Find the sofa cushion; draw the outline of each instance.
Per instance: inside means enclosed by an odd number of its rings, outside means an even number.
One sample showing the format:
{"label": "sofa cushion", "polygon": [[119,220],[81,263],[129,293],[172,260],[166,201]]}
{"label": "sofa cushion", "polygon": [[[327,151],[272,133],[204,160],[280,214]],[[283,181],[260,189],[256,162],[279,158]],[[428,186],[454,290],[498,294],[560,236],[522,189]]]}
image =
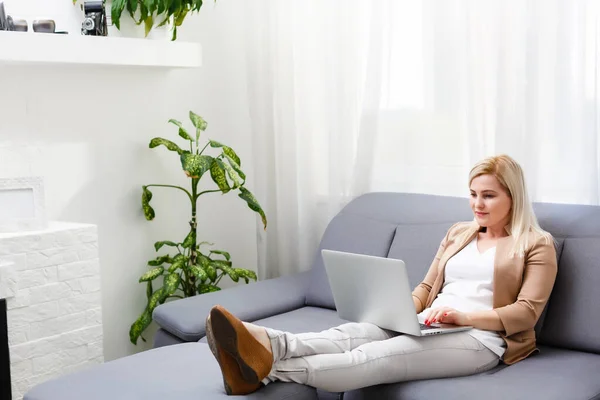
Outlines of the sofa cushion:
{"label": "sofa cushion", "polygon": [[183,343],[187,342],[178,337],[161,328],[159,328],[154,336],[153,344],[153,348],[163,347]]}
{"label": "sofa cushion", "polygon": [[553,348],[542,347],[541,352],[511,366],[502,365],[488,372],[467,377],[427,380],[375,386],[346,393],[343,400],[397,399],[412,400],[439,398],[446,400],[480,399],[493,400],[529,400],[533,399],[556,400],[591,400],[600,399],[600,381],[597,374],[600,369],[600,356],[592,354]]}
{"label": "sofa cushion", "polygon": [[306,295],[306,305],[336,309],[333,297],[322,259],[321,250],[328,249],[377,256],[386,257],[396,228],[396,224],[377,220],[362,216],[348,213],[342,211],[329,224],[324,234],[311,271],[310,281]]}
{"label": "sofa cushion", "polygon": [[450,222],[412,225],[398,225],[396,229],[394,238],[389,253],[387,257],[404,260],[408,273],[411,288],[416,287],[424,278],[435,256],[441,242],[445,236],[448,230],[454,223]]}
{"label": "sofa cushion", "polygon": [[[27,393],[23,399],[28,400],[163,400],[168,399],[187,400],[210,399],[231,399],[224,391],[220,369],[206,344],[200,343],[185,343],[151,350],[117,360],[38,385]],[[273,383],[249,395],[235,398],[260,399],[299,399],[317,399],[316,389],[310,387],[291,383]]]}
{"label": "sofa cushion", "polygon": [[539,343],[577,350],[592,351],[600,354],[600,320],[597,316],[597,305],[600,301],[600,238],[568,238],[565,239],[556,281],[549,303],[546,317],[539,341]]}

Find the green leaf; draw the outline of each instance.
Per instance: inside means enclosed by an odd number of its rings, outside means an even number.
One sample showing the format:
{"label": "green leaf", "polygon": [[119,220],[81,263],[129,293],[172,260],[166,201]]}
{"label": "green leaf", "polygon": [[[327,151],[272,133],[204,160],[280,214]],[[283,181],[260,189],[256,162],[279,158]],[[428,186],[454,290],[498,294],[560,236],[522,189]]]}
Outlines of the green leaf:
{"label": "green leaf", "polygon": [[197,249],[199,249],[201,245],[208,245],[213,246],[214,244],[215,243],[206,242],[208,241],[204,241],[197,244]]}
{"label": "green leaf", "polygon": [[153,195],[151,191],[146,187],[148,186],[143,186],[142,199],[142,207],[145,218],[149,221],[153,220],[155,217],[155,212],[151,206],[150,205],[150,199],[151,201]]}
{"label": "green leaf", "polygon": [[222,271],[227,275],[229,275],[231,279],[235,282],[238,282],[239,278],[239,276],[236,271],[232,268],[231,267],[232,263],[230,261],[220,260],[211,260],[211,264],[217,269]]}
{"label": "green leaf", "polygon": [[203,1],[201,0],[193,0],[193,6],[192,10],[195,11],[199,11],[201,8]]}
{"label": "green leaf", "polygon": [[245,182],[246,178],[246,176],[244,172],[242,171],[240,166],[234,159],[227,155],[224,156],[227,158],[227,159],[232,168],[237,172],[241,179]]}
{"label": "green leaf", "polygon": [[163,288],[165,293],[169,296],[175,293],[175,292],[178,288],[181,281],[181,277],[180,277],[179,273],[170,273],[165,279],[164,286]]}
{"label": "green leaf", "polygon": [[[175,26],[181,26],[189,10],[185,9],[180,10],[180,11],[178,15],[176,15],[174,23],[175,23]],[[203,130],[206,129],[205,127]]]}
{"label": "green leaf", "polygon": [[213,283],[216,281],[217,277],[217,272],[216,270],[211,263],[212,263],[212,260],[203,255],[199,255],[198,260],[202,269],[205,271],[209,278]]}
{"label": "green leaf", "polygon": [[182,155],[184,152],[178,145],[173,142],[163,138],[158,137],[151,139],[149,146],[150,148],[154,148],[160,146],[160,145],[164,145],[168,150],[177,152],[178,154]]}
{"label": "green leaf", "polygon": [[223,146],[223,152],[228,158],[233,159],[238,166],[241,166],[241,161],[239,157],[233,149],[227,146]]}
{"label": "green leaf", "polygon": [[[189,113],[189,117],[193,124],[196,128],[196,140],[200,140],[199,139],[201,132],[201,131],[205,131],[207,127],[207,123],[203,118],[191,111]],[[176,19],[174,27],[175,28],[180,25],[181,25],[181,23],[177,24],[177,19]]]}
{"label": "green leaf", "polygon": [[230,165],[225,163],[220,160],[217,159],[219,166],[225,170],[232,181],[233,183],[232,188],[235,189],[241,186],[243,183],[240,176],[239,175]]}
{"label": "green leaf", "polygon": [[138,1],[136,0],[127,0],[127,9],[131,15],[132,14],[136,12],[138,5]]}
{"label": "green leaf", "polygon": [[203,283],[207,280],[209,279],[209,278],[206,272],[200,267],[196,265],[192,265],[190,268],[190,272],[199,279],[201,283]]}
{"label": "green leaf", "polygon": [[195,245],[194,244],[196,240],[196,231],[193,229],[192,228],[184,240],[182,244],[182,247],[188,249],[186,248],[190,248]]}
{"label": "green leaf", "polygon": [[260,214],[265,230],[267,226],[267,219],[265,214],[257,200],[253,194],[249,190],[244,187],[240,187],[240,192],[238,196],[247,202],[249,208],[256,212]]}
{"label": "green leaf", "polygon": [[158,256],[156,259],[148,261],[148,265],[151,266],[159,266],[163,264],[164,263],[170,262],[171,260],[169,255],[161,255],[163,256]]}
{"label": "green leaf", "polygon": [[170,119],[168,122],[178,126],[179,130],[179,136],[185,139],[190,141],[194,141],[194,140],[185,129],[180,121],[174,119]]}
{"label": "green leaf", "polygon": [[164,268],[162,266],[153,269],[149,271],[144,274],[139,278],[139,282],[151,281],[155,279],[159,276],[164,272]]}
{"label": "green leaf", "polygon": [[200,284],[198,287],[198,292],[199,294],[203,294],[213,292],[220,291],[221,289],[217,286],[209,284]]}
{"label": "green leaf", "polygon": [[[162,0],[158,0],[157,13],[157,15],[162,15],[166,9],[166,1]],[[159,26],[161,26],[160,24]],[[168,20],[168,17],[167,18]]]}
{"label": "green leaf", "polygon": [[204,173],[210,169],[213,161],[213,157],[205,155],[201,155],[186,153],[180,155],[182,167],[188,177],[193,178],[201,178]]}
{"label": "green leaf", "polygon": [[148,280],[150,281],[147,281],[147,288],[146,293],[149,301],[153,293],[153,288],[152,281]]}
{"label": "green leaf", "polygon": [[217,185],[222,192],[225,193],[229,192],[231,189],[228,182],[225,174],[225,170],[219,164],[219,160],[214,159],[210,170],[211,176],[213,180]]}
{"label": "green leaf", "polygon": [[181,137],[186,140],[193,142],[194,140],[188,133],[185,129],[181,128],[180,128],[178,133],[180,137]]}
{"label": "green leaf", "polygon": [[151,312],[149,312],[147,308],[138,319],[132,324],[129,332],[130,340],[134,345],[137,344],[137,341],[141,334],[150,324],[152,320]]}
{"label": "green leaf", "polygon": [[124,10],[126,4],[126,0],[113,0],[111,7],[111,18],[116,27],[120,30],[120,19]]}
{"label": "green leaf", "polygon": [[222,265],[222,266],[219,268],[233,280],[231,281],[238,282],[239,280],[239,274],[232,268],[231,267]]}
{"label": "green leaf", "polygon": [[254,271],[240,268],[234,268],[234,269],[238,274],[240,276],[244,278],[247,284],[248,283],[250,279],[256,281],[257,279],[256,273]]}
{"label": "green leaf", "polygon": [[175,272],[178,269],[184,267],[187,260],[183,259],[179,259],[175,261],[174,261],[172,265],[169,267],[168,272],[171,273]]}
{"label": "green leaf", "polygon": [[187,261],[188,259],[189,258],[182,254],[178,254],[171,260],[174,262],[181,260],[183,260]]}
{"label": "green leaf", "polygon": [[209,143],[211,147],[216,148],[223,148],[223,154],[228,157],[235,161],[235,163],[239,166],[241,166],[241,161],[239,157],[233,149],[219,142],[210,139]]}
{"label": "green leaf", "polygon": [[211,263],[217,267],[218,268],[223,267],[221,266],[229,267],[233,264],[232,263],[231,261],[221,260],[211,260]]}
{"label": "green leaf", "polygon": [[162,287],[155,292],[154,292],[150,299],[149,298],[147,309],[152,313],[153,311],[158,305],[161,301],[161,300],[164,296],[164,287]]}
{"label": "green leaf", "polygon": [[151,30],[153,26],[153,18],[151,14],[149,15],[147,15],[144,19],[145,33],[145,37],[147,37]]}
{"label": "green leaf", "polygon": [[170,241],[159,241],[154,244],[154,246],[156,251],[157,251],[161,250],[159,249],[166,245],[167,246],[176,247],[177,245],[177,243]]}
{"label": "green leaf", "polygon": [[226,252],[227,251],[217,250],[210,250],[210,253],[213,254],[213,253],[216,254],[222,255],[229,261],[231,258],[230,253]]}

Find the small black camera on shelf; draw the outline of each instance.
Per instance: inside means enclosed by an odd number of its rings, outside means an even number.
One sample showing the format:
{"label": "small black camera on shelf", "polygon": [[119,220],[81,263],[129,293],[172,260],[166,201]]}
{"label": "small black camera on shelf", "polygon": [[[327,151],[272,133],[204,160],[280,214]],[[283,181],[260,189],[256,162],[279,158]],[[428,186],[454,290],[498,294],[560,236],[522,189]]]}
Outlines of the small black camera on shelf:
{"label": "small black camera on shelf", "polygon": [[83,5],[83,9],[85,16],[82,25],[82,35],[101,36],[107,36],[107,22],[105,8],[103,0],[89,1],[85,0]]}

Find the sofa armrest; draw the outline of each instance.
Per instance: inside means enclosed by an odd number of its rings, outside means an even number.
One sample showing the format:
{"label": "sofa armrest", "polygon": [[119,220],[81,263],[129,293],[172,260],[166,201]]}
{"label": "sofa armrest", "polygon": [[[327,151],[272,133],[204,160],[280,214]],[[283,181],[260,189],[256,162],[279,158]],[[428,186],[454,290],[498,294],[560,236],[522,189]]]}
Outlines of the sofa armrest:
{"label": "sofa armrest", "polygon": [[196,296],[163,304],[156,308],[153,313],[153,319],[165,330],[185,341],[199,341],[205,334],[205,321],[211,308],[217,304],[222,305],[242,320],[249,322],[297,309],[305,305],[305,297],[310,271],[297,274],[261,281],[245,285],[241,285],[219,291]]}

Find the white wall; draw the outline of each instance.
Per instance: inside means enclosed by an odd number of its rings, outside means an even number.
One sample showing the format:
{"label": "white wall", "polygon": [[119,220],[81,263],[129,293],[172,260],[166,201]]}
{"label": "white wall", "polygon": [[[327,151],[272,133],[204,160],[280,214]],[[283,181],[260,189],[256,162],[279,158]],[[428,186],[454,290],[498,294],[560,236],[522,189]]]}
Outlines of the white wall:
{"label": "white wall", "polygon": [[[144,288],[136,279],[147,269],[145,262],[154,256],[153,242],[157,240],[181,240],[186,233],[188,212],[184,198],[177,193],[155,190],[153,201],[158,217],[152,222],[144,221],[140,208],[140,185],[150,183],[186,183],[177,157],[163,149],[151,150],[146,147],[153,136],[176,137],[176,130],[165,122],[170,118],[185,120],[190,109],[205,117],[209,125],[206,136],[225,143],[237,150],[249,178],[248,187],[252,190],[252,155],[246,94],[243,37],[240,33],[243,11],[232,2],[221,1],[216,4],[207,1],[200,15],[189,18],[180,33],[180,40],[201,41],[203,48],[203,66],[199,69],[167,72],[128,68],[14,66],[0,68],[0,177],[40,175],[45,179],[47,216],[51,219],[98,224],[102,283],[105,358],[111,360],[150,347],[151,343],[135,347],[128,340],[129,326],[143,309],[145,302]],[[256,269],[256,216],[235,194],[214,194],[199,202],[199,237],[231,252],[234,261],[241,267]],[[63,3],[71,0],[52,0]]]}

